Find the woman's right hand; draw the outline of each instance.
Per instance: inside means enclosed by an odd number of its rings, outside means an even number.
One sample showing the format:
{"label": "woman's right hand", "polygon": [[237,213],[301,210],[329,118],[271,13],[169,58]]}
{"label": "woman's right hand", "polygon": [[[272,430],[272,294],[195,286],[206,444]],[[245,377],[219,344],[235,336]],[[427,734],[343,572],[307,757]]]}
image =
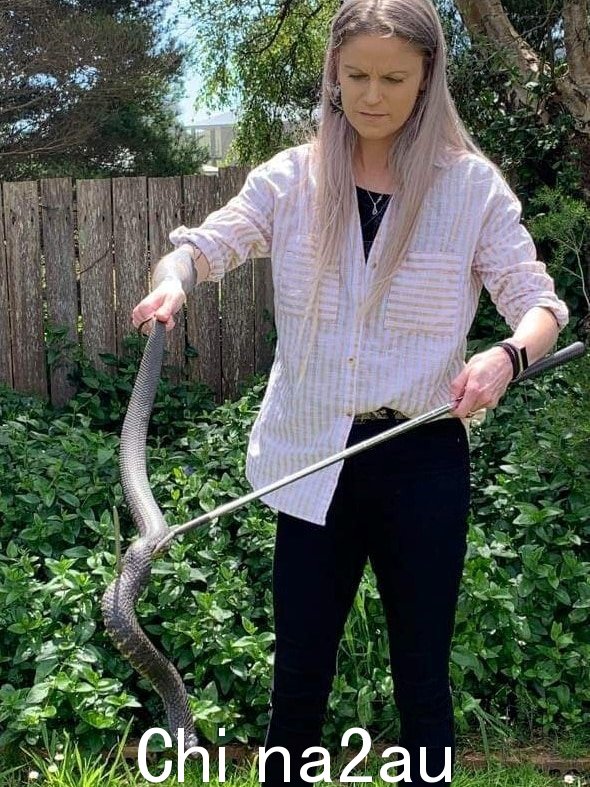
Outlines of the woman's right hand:
{"label": "woman's right hand", "polygon": [[[166,332],[171,331],[175,326],[174,314],[179,311],[186,300],[186,296],[179,278],[173,277],[165,279],[133,309],[132,318],[133,325],[137,328],[145,321],[153,317],[162,322],[166,322]],[[146,323],[142,329],[142,333],[149,334],[151,329],[151,323]]]}

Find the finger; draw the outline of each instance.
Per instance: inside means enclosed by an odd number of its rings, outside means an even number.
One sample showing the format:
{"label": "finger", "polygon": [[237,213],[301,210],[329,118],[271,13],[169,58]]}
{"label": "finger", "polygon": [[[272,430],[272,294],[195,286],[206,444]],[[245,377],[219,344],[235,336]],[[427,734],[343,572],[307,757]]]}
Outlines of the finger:
{"label": "finger", "polygon": [[132,318],[133,325],[137,328],[145,321],[149,319],[153,316],[154,312],[160,305],[160,298],[154,297],[152,293],[143,300],[133,309]]}
{"label": "finger", "polygon": [[133,308],[131,319],[133,326],[139,330],[141,330],[142,326],[146,319],[149,319],[149,315],[146,314],[143,308],[141,308],[141,304]]}
{"label": "finger", "polygon": [[159,320],[166,323],[181,309],[185,299],[184,293],[177,293],[167,295],[155,313],[155,317]]}
{"label": "finger", "polygon": [[144,335],[150,335],[151,329],[153,323],[153,319],[154,318],[150,317],[140,323],[137,327],[139,332]]}
{"label": "finger", "polygon": [[466,366],[455,379],[451,383],[450,387],[453,398],[457,399],[462,397],[469,375],[469,371]]}
{"label": "finger", "polygon": [[[154,322],[155,314],[154,317],[151,317],[141,323],[138,329],[144,335],[148,336],[151,332]],[[170,317],[165,324],[165,328],[167,332],[173,330],[176,324],[174,318]],[[157,320],[160,322],[164,322],[164,320]]]}
{"label": "finger", "polygon": [[468,383],[463,393],[462,399],[452,412],[457,417],[466,418],[468,414],[477,410],[484,406],[481,402],[481,392],[479,388]]}
{"label": "finger", "polygon": [[498,405],[500,401],[501,397],[496,397],[489,403],[484,405],[486,409],[495,409]]}
{"label": "finger", "polygon": [[469,378],[469,373],[467,369],[465,369],[451,382],[451,395],[453,400],[457,402],[456,407],[458,406],[458,401],[461,400],[465,392],[465,387]]}
{"label": "finger", "polygon": [[165,323],[168,325],[171,319],[174,312],[173,304],[167,299],[157,310],[154,314],[154,316],[157,320]]}

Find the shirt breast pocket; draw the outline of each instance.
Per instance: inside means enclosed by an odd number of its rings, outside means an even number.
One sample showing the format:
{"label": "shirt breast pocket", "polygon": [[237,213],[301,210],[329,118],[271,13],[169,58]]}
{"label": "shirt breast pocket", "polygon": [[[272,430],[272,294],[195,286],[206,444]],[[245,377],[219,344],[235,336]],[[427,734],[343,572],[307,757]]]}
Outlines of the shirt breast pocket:
{"label": "shirt breast pocket", "polygon": [[460,304],[460,289],[463,276],[464,263],[462,255],[448,252],[410,251],[396,272],[392,280],[385,305],[384,324],[385,329],[424,334],[434,337],[450,337],[455,332]]}
{"label": "shirt breast pocket", "polygon": [[[311,236],[300,236],[295,243],[284,250],[280,267],[278,287],[278,307],[283,313],[297,317],[304,317],[313,293],[317,267],[316,246]],[[319,318],[322,322],[333,323],[337,322],[340,288],[340,279],[338,270],[331,270],[324,273],[319,285]]]}

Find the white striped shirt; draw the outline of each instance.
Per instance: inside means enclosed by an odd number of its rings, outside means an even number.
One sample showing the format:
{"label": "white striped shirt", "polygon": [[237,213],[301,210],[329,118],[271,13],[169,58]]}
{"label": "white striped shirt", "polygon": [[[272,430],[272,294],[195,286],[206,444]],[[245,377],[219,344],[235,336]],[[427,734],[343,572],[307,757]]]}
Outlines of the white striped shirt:
{"label": "white striped shirt", "polygon": [[[469,153],[459,156],[440,155],[437,164],[442,173],[428,193],[408,255],[395,273],[388,295],[364,322],[357,314],[376,272],[376,261],[386,240],[383,220],[365,265],[360,221],[351,223],[339,272],[328,273],[320,288],[320,327],[301,387],[295,390],[304,347],[297,341],[311,284],[316,243],[312,234],[315,179],[309,164],[310,145],[289,148],[251,171],[240,193],[196,228],[177,227],[169,236],[174,245],[190,242],[202,251],[210,265],[207,281],[216,281],[249,258],[271,257],[277,346],[264,399],[250,435],[245,474],[255,490],[344,449],[355,414],[389,406],[412,417],[451,401],[450,384],[465,365],[466,338],[474,317],[483,285],[512,330],[534,305],[551,309],[561,329],[568,321],[568,308],[555,294],[553,281],[540,261],[530,235],[520,222],[522,205],[502,177],[482,157]],[[342,460],[261,498],[269,506],[323,526],[342,466]],[[397,209],[393,199],[386,211]]]}

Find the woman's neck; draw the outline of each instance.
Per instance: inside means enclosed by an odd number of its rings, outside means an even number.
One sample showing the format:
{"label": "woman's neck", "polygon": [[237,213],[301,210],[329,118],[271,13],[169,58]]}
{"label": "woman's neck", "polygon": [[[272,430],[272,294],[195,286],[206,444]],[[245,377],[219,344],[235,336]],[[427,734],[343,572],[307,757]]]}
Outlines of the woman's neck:
{"label": "woman's neck", "polygon": [[353,157],[353,172],[356,185],[371,191],[382,193],[391,193],[395,190],[393,181],[388,169],[389,143],[386,147],[381,144],[367,145],[365,140],[363,145],[358,144]]}

